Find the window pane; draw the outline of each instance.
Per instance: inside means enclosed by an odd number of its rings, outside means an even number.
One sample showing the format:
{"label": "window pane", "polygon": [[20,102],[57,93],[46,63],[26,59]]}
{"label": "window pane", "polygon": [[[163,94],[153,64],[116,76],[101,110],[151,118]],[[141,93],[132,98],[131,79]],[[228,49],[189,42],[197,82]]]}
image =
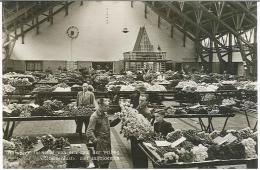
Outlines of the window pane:
{"label": "window pane", "polygon": [[35,62],[35,71],[41,71],[42,69],[42,63],[41,62],[37,62],[36,64]]}
{"label": "window pane", "polygon": [[31,71],[35,70],[34,69],[34,64],[30,62],[27,62],[26,70]]}

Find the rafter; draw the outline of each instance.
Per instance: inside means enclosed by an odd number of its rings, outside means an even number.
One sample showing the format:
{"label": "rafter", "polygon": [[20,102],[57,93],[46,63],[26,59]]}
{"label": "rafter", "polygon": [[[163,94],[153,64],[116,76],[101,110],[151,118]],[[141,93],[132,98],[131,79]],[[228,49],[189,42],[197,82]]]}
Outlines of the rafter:
{"label": "rafter", "polygon": [[27,11],[31,9],[37,5],[34,3],[25,8],[17,12],[13,15],[12,15],[9,17],[3,20],[3,25],[6,26],[9,24],[18,17],[22,15]]}
{"label": "rafter", "polygon": [[[29,29],[23,30],[23,34],[19,33],[21,34],[17,34],[17,37],[19,37],[25,34],[35,28],[36,28],[37,31],[39,29],[39,25],[43,23],[48,20],[49,17],[47,17],[45,18],[40,21],[38,21],[38,24],[32,25],[34,26],[27,28]],[[53,11],[53,15],[55,15],[63,10],[64,10],[65,6],[63,6],[61,7],[54,12]],[[73,1],[72,1],[67,4],[68,6],[72,4],[73,3],[75,2]],[[36,18],[37,20],[37,17]]]}
{"label": "rafter", "polygon": [[[198,23],[196,23],[191,19],[180,11],[173,5],[172,6],[171,2],[162,2],[169,6],[172,10],[180,16],[185,19],[185,21],[189,22],[190,23],[194,26],[195,26],[195,28],[200,30],[201,31],[209,37],[211,38],[209,39],[216,39],[212,34],[202,27],[200,27]],[[216,40],[220,46],[222,46],[223,48],[227,48],[217,40]]]}
{"label": "rafter", "polygon": [[253,13],[252,12],[252,11],[242,4],[241,3],[241,2],[232,1],[232,3],[229,2],[230,5],[234,5],[238,7],[248,14],[250,17],[251,15],[251,19],[252,18],[254,22],[257,22],[257,16]]}
{"label": "rafter", "polygon": [[154,7],[152,7],[154,6],[149,3],[151,2],[145,2],[146,5],[154,12],[158,15],[160,15],[160,17],[169,23],[173,25],[175,25],[176,28],[183,33],[187,35],[187,37],[193,41],[195,40],[194,36],[189,33],[182,28],[178,25],[175,23],[175,21],[168,18],[159,10]]}
{"label": "rafter", "polygon": [[207,8],[202,5],[203,4],[191,2],[186,2],[192,5],[196,5],[202,9],[202,10],[208,14],[207,16],[208,16],[214,20],[215,20],[220,23],[225,27],[234,35],[239,39],[246,44],[250,44],[249,42],[244,39],[240,36],[239,35],[233,28],[213,14],[209,12],[208,12]]}

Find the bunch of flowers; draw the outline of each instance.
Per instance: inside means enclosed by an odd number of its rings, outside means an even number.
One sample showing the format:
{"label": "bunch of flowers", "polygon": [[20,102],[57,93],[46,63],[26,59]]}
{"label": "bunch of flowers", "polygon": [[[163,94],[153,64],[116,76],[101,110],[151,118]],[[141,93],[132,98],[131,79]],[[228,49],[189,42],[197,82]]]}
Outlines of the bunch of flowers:
{"label": "bunch of flowers", "polygon": [[29,86],[33,84],[28,80],[30,79],[26,78],[14,77],[16,78],[10,78],[10,83],[11,85],[16,87],[21,86]]}
{"label": "bunch of flowers", "polygon": [[155,79],[157,79],[157,75],[158,77],[157,73],[149,73],[145,75],[144,76],[144,81],[149,82],[150,82]]}
{"label": "bunch of flowers", "polygon": [[106,85],[109,81],[109,75],[105,74],[101,74],[97,75],[94,79],[94,82],[98,84],[101,84]]}
{"label": "bunch of flowers", "polygon": [[181,88],[182,89],[187,86],[193,87],[197,87],[198,85],[196,82],[192,81],[183,81],[179,82],[177,86],[174,88]]}
{"label": "bunch of flowers", "polygon": [[205,160],[207,157],[208,159],[208,155],[207,150],[209,149],[201,144],[197,145],[199,146],[194,146],[191,150],[191,151],[194,155],[194,160],[197,162],[201,162]]}
{"label": "bunch of flowers", "polygon": [[256,149],[255,150],[256,142],[251,138],[246,138],[248,139],[244,139],[240,142],[244,145],[245,149],[246,158],[257,158]]}
{"label": "bunch of flowers", "polygon": [[15,87],[11,86],[13,85],[7,84],[8,85],[3,84],[3,94],[12,93],[14,90],[15,92]]}
{"label": "bunch of flowers", "polygon": [[135,87],[131,85],[122,85],[120,89],[120,91],[134,91],[135,89]]}
{"label": "bunch of flowers", "polygon": [[39,169],[41,168],[46,169],[62,169],[66,168],[66,160],[65,160],[63,155],[54,154],[54,152],[50,150],[48,150],[48,151],[40,153],[38,153],[30,152],[23,157],[22,158],[20,161],[20,166],[21,166],[26,169],[34,169],[32,168]]}
{"label": "bunch of flowers", "polygon": [[46,107],[51,107],[51,109],[55,111],[58,110],[62,109],[63,107],[63,103],[61,101],[54,99],[56,100],[48,100],[44,101],[43,106]]}
{"label": "bunch of flowers", "polygon": [[178,154],[177,154],[174,152],[168,152],[163,155],[165,161],[168,162],[178,162],[179,158]]}
{"label": "bunch of flowers", "polygon": [[165,87],[162,85],[161,85],[156,84],[151,86],[146,90],[149,91],[167,91]]}
{"label": "bunch of flowers", "polygon": [[176,141],[177,140],[183,136],[182,131],[178,129],[175,130],[175,131],[168,133],[166,137],[167,141],[172,142]]}
{"label": "bunch of flowers", "polygon": [[33,89],[33,92],[49,92],[53,91],[53,90],[52,86],[48,85],[40,85],[36,87]]}
{"label": "bunch of flowers", "polygon": [[127,85],[127,83],[123,81],[115,81],[117,80],[110,82],[106,85],[107,90],[110,91],[119,91],[123,86]]}
{"label": "bunch of flowers", "polygon": [[70,116],[90,116],[94,111],[94,107],[88,107],[81,106],[77,107],[71,107],[70,114]]}
{"label": "bunch of flowers", "polygon": [[257,82],[251,82],[247,83],[244,87],[245,90],[252,91],[256,91],[257,89]]}
{"label": "bunch of flowers", "polygon": [[[4,116],[19,117],[29,117],[31,116],[31,112],[34,110],[34,106],[30,104],[19,104],[15,103],[11,104],[7,105],[8,106],[4,108],[8,108],[11,112],[5,112],[5,109],[4,112]],[[36,107],[38,106],[36,105],[35,105]]]}
{"label": "bunch of flowers", "polygon": [[227,106],[231,106],[236,104],[236,100],[235,102],[233,98],[229,98],[231,99],[223,99],[222,104],[223,105]]}
{"label": "bunch of flowers", "polygon": [[[23,74],[18,73],[14,72],[10,72],[3,75],[3,80],[4,84],[9,83],[13,81],[15,80],[13,79],[27,79],[23,81],[29,80],[28,81],[31,83],[34,83],[36,80],[34,76],[33,75]],[[22,83],[26,83],[28,82],[24,82]]]}
{"label": "bunch of flowers", "polygon": [[165,71],[165,76],[166,80],[180,80],[184,78],[185,77],[181,74],[176,72],[171,71],[167,71],[166,73]]}
{"label": "bunch of flowers", "polygon": [[128,138],[133,137],[137,138],[138,140],[142,140],[148,138],[152,135],[153,131],[153,129],[149,122],[143,115],[139,114],[137,110],[128,106],[124,105],[122,106],[121,107],[121,112],[115,114],[122,120],[121,134],[122,132],[124,136],[124,137]]}
{"label": "bunch of flowers", "polygon": [[193,152],[186,150],[183,148],[177,150],[179,158],[179,162],[193,162],[194,161],[194,157],[195,157],[193,153]]}

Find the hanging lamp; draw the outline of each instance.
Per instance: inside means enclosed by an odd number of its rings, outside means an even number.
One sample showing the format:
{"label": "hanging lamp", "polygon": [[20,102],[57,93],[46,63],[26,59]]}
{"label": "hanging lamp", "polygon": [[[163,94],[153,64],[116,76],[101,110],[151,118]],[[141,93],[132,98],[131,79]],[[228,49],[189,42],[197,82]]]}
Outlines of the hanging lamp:
{"label": "hanging lamp", "polygon": [[128,33],[129,31],[126,26],[125,29],[124,27],[122,32],[124,33]]}

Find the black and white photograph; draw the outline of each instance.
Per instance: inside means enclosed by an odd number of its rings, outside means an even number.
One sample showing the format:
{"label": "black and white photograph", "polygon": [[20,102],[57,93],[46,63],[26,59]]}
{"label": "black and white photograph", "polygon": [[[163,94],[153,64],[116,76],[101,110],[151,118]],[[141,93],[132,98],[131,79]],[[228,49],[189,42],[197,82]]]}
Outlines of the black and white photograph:
{"label": "black and white photograph", "polygon": [[257,5],[257,1],[130,1],[91,1],[70,0],[66,1],[13,1],[3,0],[0,5],[2,12],[2,102],[2,160],[4,169],[198,169],[258,169],[258,128],[257,99],[258,95],[257,76]]}

